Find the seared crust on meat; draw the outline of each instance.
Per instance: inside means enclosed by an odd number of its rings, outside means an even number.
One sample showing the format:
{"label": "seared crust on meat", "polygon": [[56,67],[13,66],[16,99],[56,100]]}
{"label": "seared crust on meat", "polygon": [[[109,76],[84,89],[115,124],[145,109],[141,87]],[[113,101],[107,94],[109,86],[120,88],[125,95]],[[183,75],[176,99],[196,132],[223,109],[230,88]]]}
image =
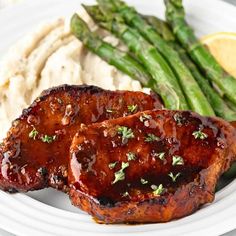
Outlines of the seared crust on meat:
{"label": "seared crust on meat", "polygon": [[[161,108],[161,102],[155,94],[149,95],[140,92],[118,91],[109,91],[93,86],[82,85],[78,86],[63,85],[45,91],[34,102],[29,108],[24,110],[21,116],[12,123],[12,127],[9,131],[7,137],[0,146],[0,162],[1,166],[0,173],[0,188],[11,192],[35,190],[50,186],[56,188],[66,190],[67,184],[67,176],[68,154],[72,139],[81,123],[88,124],[124,116],[144,110]],[[131,113],[128,108],[129,105],[138,105]]]}
{"label": "seared crust on meat", "polygon": [[72,203],[93,216],[100,223],[126,223],[165,222],[191,214],[204,204],[214,201],[215,186],[220,175],[228,169],[236,154],[236,131],[229,123],[217,118],[209,118],[187,111],[175,111],[162,110],[142,112],[130,116],[81,127],[73,140],[70,152],[71,157],[69,170],[70,196]]}

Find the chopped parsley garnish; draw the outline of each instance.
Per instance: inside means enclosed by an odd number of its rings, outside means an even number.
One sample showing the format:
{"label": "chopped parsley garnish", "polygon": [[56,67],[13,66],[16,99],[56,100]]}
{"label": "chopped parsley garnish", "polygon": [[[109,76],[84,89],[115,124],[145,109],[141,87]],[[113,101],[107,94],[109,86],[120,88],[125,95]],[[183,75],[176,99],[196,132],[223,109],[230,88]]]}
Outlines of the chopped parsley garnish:
{"label": "chopped parsley garnish", "polygon": [[158,158],[163,161],[165,158],[165,152],[162,152],[158,153],[153,153],[153,156],[156,158]]}
{"label": "chopped parsley garnish", "polygon": [[152,117],[153,116],[143,113],[139,118],[140,121],[143,122],[147,120],[150,120]]}
{"label": "chopped parsley garnish", "polygon": [[117,161],[113,163],[111,163],[108,165],[110,169],[114,169],[117,163]]}
{"label": "chopped parsley garnish", "polygon": [[177,113],[175,113],[173,117],[175,121],[177,124],[177,125],[181,126],[179,125],[182,125],[183,121],[183,118],[181,114]]}
{"label": "chopped parsley garnish", "polygon": [[42,176],[44,176],[48,174],[48,172],[46,168],[45,167],[41,167],[36,171]]}
{"label": "chopped parsley garnish", "polygon": [[195,131],[191,134],[193,135],[195,139],[199,139],[203,140],[207,138],[209,136],[207,134],[199,130],[200,131]]}
{"label": "chopped parsley garnish", "polygon": [[29,138],[31,138],[35,140],[39,132],[34,128],[33,129],[29,134]]}
{"label": "chopped parsley garnish", "polygon": [[132,129],[125,126],[122,126],[118,128],[118,134],[120,134],[122,138],[122,143],[126,143],[127,140],[135,137],[134,136]]}
{"label": "chopped parsley garnish", "polygon": [[47,143],[51,143],[56,140],[57,136],[55,135],[51,136],[47,135],[42,136],[38,134],[40,133],[34,128],[33,129],[29,134],[29,138],[31,138],[35,140],[36,140],[37,136],[39,136],[39,138],[40,138],[42,142]]}
{"label": "chopped parsley garnish", "polygon": [[56,140],[57,135],[56,137],[56,135],[51,136],[47,135],[45,135],[41,137],[42,142],[46,143],[50,143],[49,144]]}
{"label": "chopped parsley garnish", "polygon": [[178,173],[175,175],[171,172],[167,175],[173,180],[171,181],[176,182],[176,180],[180,175],[182,173]]}
{"label": "chopped parsley garnish", "polygon": [[152,185],[151,186],[152,190],[153,188],[153,193],[156,197],[157,196],[161,195],[164,191],[166,189],[164,189],[162,184],[158,185],[160,186]]}
{"label": "chopped parsley garnish", "polygon": [[141,177],[140,181],[143,185],[148,184],[148,181],[142,178]]}
{"label": "chopped parsley garnish", "polygon": [[172,164],[173,166],[180,165],[184,165],[184,161],[182,157],[177,155],[173,156],[172,160]]}
{"label": "chopped parsley garnish", "polygon": [[115,180],[111,183],[113,184],[118,183],[116,182],[121,181],[125,179],[125,175],[124,171],[128,166],[129,168],[129,163],[122,162],[122,165],[120,170],[116,172],[115,173]]}
{"label": "chopped parsley garnish", "polygon": [[145,142],[149,142],[158,141],[161,139],[153,134],[150,133],[146,136],[145,141]]}
{"label": "chopped parsley garnish", "polygon": [[135,105],[128,105],[127,107],[129,112],[132,113],[133,113],[137,110],[138,106],[137,104]]}
{"label": "chopped parsley garnish", "polygon": [[131,152],[130,152],[126,154],[128,161],[135,160],[136,160],[136,157],[135,153]]}

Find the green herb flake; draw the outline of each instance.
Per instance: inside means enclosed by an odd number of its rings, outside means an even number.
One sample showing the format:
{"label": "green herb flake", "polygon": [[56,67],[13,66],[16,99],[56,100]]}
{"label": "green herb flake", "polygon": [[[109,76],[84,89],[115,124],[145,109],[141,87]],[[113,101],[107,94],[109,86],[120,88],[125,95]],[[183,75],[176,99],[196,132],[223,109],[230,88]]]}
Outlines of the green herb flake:
{"label": "green herb flake", "polygon": [[115,173],[115,178],[113,182],[111,183],[113,184],[118,183],[116,182],[121,181],[125,179],[125,175],[124,171],[128,166],[129,168],[129,163],[122,162],[122,165],[120,170],[116,172]]}
{"label": "green herb flake", "polygon": [[34,139],[35,140],[39,132],[34,128],[33,129],[29,134],[29,138]]}
{"label": "green herb flake", "polygon": [[130,152],[126,154],[128,161],[136,160],[136,156],[135,153],[131,152]]}
{"label": "green herb flake", "polygon": [[176,182],[176,180],[181,174],[182,173],[178,173],[175,175],[171,172],[167,175],[173,180],[171,181]]}
{"label": "green herb flake", "polygon": [[138,106],[137,104],[135,105],[128,105],[127,107],[129,112],[132,113],[133,113],[137,110]]}
{"label": "green herb flake", "polygon": [[181,114],[177,113],[175,113],[173,117],[175,121],[177,124],[177,125],[181,126],[183,122],[183,118]]}
{"label": "green herb flake", "polygon": [[126,143],[127,140],[135,137],[134,136],[132,129],[124,126],[120,126],[122,127],[119,127],[117,131],[118,131],[118,134],[121,135],[122,139],[122,143]]}
{"label": "green herb flake", "polygon": [[148,184],[148,181],[142,178],[140,180],[141,184],[146,185],[144,184]]}
{"label": "green herb flake", "polygon": [[139,117],[139,120],[142,122],[146,122],[144,121],[148,120],[152,119],[152,116],[144,113]]}
{"label": "green herb flake", "polygon": [[165,160],[165,152],[161,152],[159,153],[155,153],[152,155],[156,158],[158,158],[163,161]]}
{"label": "green herb flake", "polygon": [[152,185],[151,186],[152,190],[153,188],[153,193],[155,196],[159,196],[166,190],[164,189],[162,184],[158,185],[160,186]]}
{"label": "green herb flake", "polygon": [[199,139],[203,140],[207,138],[209,136],[207,134],[199,130],[197,131],[195,131],[191,134],[193,135],[195,139]]}
{"label": "green herb flake", "polygon": [[37,171],[41,176],[46,176],[48,174],[48,170],[44,167],[40,167]]}
{"label": "green herb flake", "polygon": [[118,162],[117,161],[113,163],[111,163],[108,165],[110,169],[114,169],[116,165]]}
{"label": "green herb flake", "polygon": [[161,139],[153,134],[150,133],[146,136],[145,141],[146,142],[151,142],[158,141]]}
{"label": "green herb flake", "polygon": [[51,143],[56,140],[57,136],[55,135],[51,136],[47,135],[45,135],[41,137],[42,142],[50,144]]}
{"label": "green herb flake", "polygon": [[172,160],[172,164],[173,166],[180,165],[184,165],[184,161],[182,157],[177,155],[173,156]]}

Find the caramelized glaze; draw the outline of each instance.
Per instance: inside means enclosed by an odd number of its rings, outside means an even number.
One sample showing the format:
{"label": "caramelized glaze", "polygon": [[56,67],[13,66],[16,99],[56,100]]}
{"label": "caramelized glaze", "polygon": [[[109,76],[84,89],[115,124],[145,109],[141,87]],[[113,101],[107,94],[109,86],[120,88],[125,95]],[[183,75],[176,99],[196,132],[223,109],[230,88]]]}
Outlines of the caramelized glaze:
{"label": "caramelized glaze", "polygon": [[133,105],[137,105],[135,112],[151,109],[161,108],[161,103],[156,95],[152,94],[151,96],[140,92],[116,91],[108,91],[92,86],[74,86],[64,85],[44,91],[28,109],[24,110],[22,116],[13,122],[12,127],[9,131],[7,137],[0,146],[0,159],[1,163],[0,176],[0,187],[5,190],[12,192],[39,189],[49,186],[60,189],[66,190],[67,184],[67,176],[68,154],[71,141],[81,123],[87,124],[130,115],[128,106]]}
{"label": "caramelized glaze", "polygon": [[220,175],[229,168],[231,162],[235,159],[236,149],[235,141],[236,131],[230,124],[220,119],[203,117],[194,113],[186,111],[173,111],[161,110],[141,112],[131,116],[86,126],[82,126],[74,138],[71,147],[71,157],[69,171],[70,195],[73,204],[90,213],[97,220],[104,223],[137,222],[164,222],[187,215],[198,209],[203,204],[213,201],[215,186]]}

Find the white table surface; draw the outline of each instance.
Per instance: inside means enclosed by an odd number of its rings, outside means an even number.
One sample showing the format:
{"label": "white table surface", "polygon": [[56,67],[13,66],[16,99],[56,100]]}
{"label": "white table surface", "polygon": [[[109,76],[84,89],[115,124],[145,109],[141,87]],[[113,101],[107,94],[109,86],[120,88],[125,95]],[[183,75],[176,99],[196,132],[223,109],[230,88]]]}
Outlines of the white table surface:
{"label": "white table surface", "polygon": [[[15,3],[13,2],[18,2],[23,0],[0,0],[0,8],[7,7],[13,4]],[[16,236],[18,235],[14,235],[0,229],[0,236]],[[236,236],[236,230],[235,230],[233,231],[232,231],[226,234],[222,235],[223,236]],[[227,2],[228,2],[236,6],[236,0],[221,0]]]}

